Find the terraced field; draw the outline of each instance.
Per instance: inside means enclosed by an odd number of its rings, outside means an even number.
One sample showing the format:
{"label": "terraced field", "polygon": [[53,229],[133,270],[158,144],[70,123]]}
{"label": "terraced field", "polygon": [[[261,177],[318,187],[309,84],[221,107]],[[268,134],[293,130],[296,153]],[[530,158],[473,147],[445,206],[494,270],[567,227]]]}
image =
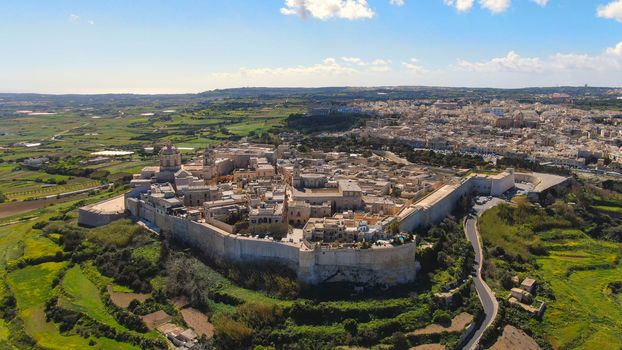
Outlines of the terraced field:
{"label": "terraced field", "polygon": [[580,230],[552,231],[555,237],[567,237],[546,243],[550,256],[538,258],[539,272],[545,281],[550,281],[556,300],[550,303],[544,323],[554,348],[593,349],[622,348],[622,305],[616,297],[607,292],[607,283],[622,281],[622,266],[619,261],[622,254],[622,249],[619,244],[596,241],[584,235]]}
{"label": "terraced field", "polygon": [[[37,263],[20,268],[15,262],[22,261],[30,261],[55,257],[62,249],[53,241],[61,237],[55,234],[53,240],[43,236],[43,232],[32,228],[33,224],[37,220],[47,221],[51,216],[58,215],[59,210],[66,210],[74,201],[39,210],[22,217],[22,219],[35,218],[35,221],[14,219],[0,223],[0,300],[10,295],[16,298],[17,319],[10,322],[0,318],[0,345],[8,345],[10,338],[24,334],[36,342],[38,346],[51,349],[138,349],[138,347],[105,338],[86,338],[76,335],[61,334],[58,324],[46,321],[44,303],[56,292],[55,281],[64,274],[68,262],[51,262]],[[64,279],[69,291],[68,295],[75,295],[77,299],[72,299],[76,306],[84,307],[92,316],[116,323],[109,314],[102,311],[98,292],[94,285],[80,273],[79,267],[74,267]],[[95,196],[89,201],[97,201],[102,196]],[[17,348],[22,348],[26,344],[18,343]]]}
{"label": "terraced field", "polygon": [[77,335],[65,336],[60,334],[58,326],[45,320],[44,303],[52,294],[52,282],[67,265],[64,261],[61,263],[45,263],[17,270],[9,274],[7,280],[10,287],[17,300],[18,311],[19,316],[24,323],[24,330],[29,335],[42,347],[52,349],[74,349],[78,350],[87,348],[104,349],[138,349],[137,347],[103,338],[90,339],[96,344],[91,347],[89,340]]}
{"label": "terraced field", "polygon": [[[510,225],[499,217],[500,209],[496,208],[486,212],[480,220],[479,229],[486,247],[502,247],[505,251],[520,254],[526,259],[534,259],[536,268],[522,273],[523,276],[529,276],[549,284],[553,297],[537,296],[546,300],[547,309],[541,326],[548,342],[556,349],[580,349],[591,350],[614,349],[622,347],[622,307],[620,296],[611,294],[607,286],[610,282],[622,282],[622,244],[592,239],[579,229],[559,228],[534,233],[528,226]],[[532,255],[529,250],[535,245],[540,246],[546,250],[546,254]],[[491,281],[498,295],[504,296],[509,293],[499,286],[498,281]],[[507,263],[501,259],[492,257],[489,259],[503,269]]]}

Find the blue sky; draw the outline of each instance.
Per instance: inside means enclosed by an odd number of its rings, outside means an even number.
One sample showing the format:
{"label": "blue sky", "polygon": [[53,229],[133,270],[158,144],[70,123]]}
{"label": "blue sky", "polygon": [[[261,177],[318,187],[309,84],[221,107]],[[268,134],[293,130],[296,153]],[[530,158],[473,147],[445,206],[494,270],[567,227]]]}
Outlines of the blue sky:
{"label": "blue sky", "polygon": [[248,86],[422,85],[515,87],[532,86],[581,85],[622,86],[622,36],[622,0],[274,0],[0,0],[0,92],[86,93],[115,92],[159,93],[164,92],[194,92],[217,88]]}

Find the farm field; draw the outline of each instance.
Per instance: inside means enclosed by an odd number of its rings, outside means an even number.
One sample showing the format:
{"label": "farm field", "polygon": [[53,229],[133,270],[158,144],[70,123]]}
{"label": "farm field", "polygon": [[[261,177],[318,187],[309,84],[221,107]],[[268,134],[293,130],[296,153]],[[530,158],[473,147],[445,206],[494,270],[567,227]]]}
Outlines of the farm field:
{"label": "farm field", "polygon": [[[547,341],[556,349],[575,349],[596,350],[622,347],[622,307],[619,296],[611,294],[607,287],[609,283],[622,281],[622,265],[620,261],[622,254],[622,244],[592,239],[581,230],[570,228],[558,228],[533,232],[528,225],[510,225],[499,216],[502,209],[498,207],[486,212],[479,221],[479,229],[486,247],[502,247],[504,251],[523,256],[527,260],[533,258],[537,268],[524,272],[522,276],[531,277],[548,285],[554,298],[537,296],[546,300],[547,308],[541,326]],[[504,296],[509,293],[493,281],[493,286],[498,296]],[[505,261],[495,257],[489,257],[497,266],[505,266]],[[534,255],[530,252],[536,247],[545,249],[547,253]]]}
{"label": "farm field", "polygon": [[[115,320],[109,312],[101,299],[99,291],[97,287],[85,274],[79,265],[75,265],[65,273],[61,285],[68,298],[64,301],[69,304],[69,308],[75,311],[83,312],[97,321],[123,332],[127,332],[137,334],[121,325]],[[150,337],[157,337],[156,333],[144,335]]]}
{"label": "farm field", "polygon": [[[24,331],[34,339],[39,346],[51,349],[82,349],[90,347],[89,340],[77,335],[67,336],[61,335],[57,325],[46,321],[43,308],[45,302],[52,292],[52,282],[66,265],[66,263],[45,263],[34,266],[30,266],[12,272],[7,276],[8,283],[16,298],[20,317],[24,323]],[[107,339],[94,338],[95,349],[137,349],[139,348]],[[35,280],[39,283],[31,283]]]}
{"label": "farm field", "polygon": [[544,322],[552,344],[556,348],[599,349],[622,347],[622,307],[616,297],[607,292],[608,283],[622,281],[622,266],[619,262],[622,251],[620,244],[596,241],[575,230],[552,232],[557,238],[565,234],[567,238],[557,239],[555,243],[549,243],[545,245],[549,250],[549,256],[536,258],[543,280],[549,281],[557,299],[550,304]]}
{"label": "farm field", "polygon": [[[60,331],[58,324],[46,321],[44,303],[57,292],[53,282],[60,277],[60,288],[64,288],[67,304],[75,310],[84,312],[94,319],[122,330],[128,332],[124,327],[118,324],[105,308],[100,298],[98,289],[86,276],[78,264],[65,272],[68,262],[52,262],[36,263],[22,267],[16,266],[14,262],[53,257],[62,250],[53,240],[43,236],[43,232],[32,228],[34,221],[17,219],[0,225],[0,280],[0,300],[10,294],[15,296],[17,302],[16,309],[19,322],[14,321],[7,323],[4,319],[0,323],[0,345],[5,341],[15,342],[14,338],[8,339],[8,333],[24,334],[34,340],[40,347],[52,349],[139,349],[139,347],[110,339],[97,337],[84,337],[74,334],[65,334]],[[23,218],[33,217],[37,220],[45,221],[59,212],[72,208],[73,201],[38,210]],[[91,197],[88,201],[96,201],[111,193],[105,193]],[[60,235],[51,234],[55,241]],[[147,337],[153,338],[157,335],[146,334]],[[128,289],[119,287],[120,291]],[[22,348],[23,345],[13,345]]]}

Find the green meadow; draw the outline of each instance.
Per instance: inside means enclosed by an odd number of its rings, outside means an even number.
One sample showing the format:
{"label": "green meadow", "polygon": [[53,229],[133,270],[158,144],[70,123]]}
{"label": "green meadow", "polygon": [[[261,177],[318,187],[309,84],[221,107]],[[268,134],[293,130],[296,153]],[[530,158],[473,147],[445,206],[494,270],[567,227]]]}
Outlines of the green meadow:
{"label": "green meadow", "polygon": [[51,349],[82,349],[86,348],[105,349],[138,349],[137,347],[103,338],[96,338],[92,339],[95,345],[91,346],[89,340],[77,335],[62,335],[57,325],[46,321],[44,310],[44,303],[52,294],[52,282],[68,264],[63,262],[61,263],[45,263],[20,269],[10,273],[7,278],[8,283],[17,300],[18,314],[24,325],[24,330],[40,347]]}
{"label": "green meadow", "polygon": [[[545,284],[550,291],[536,297],[547,301],[547,309],[540,326],[546,339],[554,349],[580,349],[591,350],[614,349],[622,347],[622,304],[619,295],[612,294],[608,287],[609,283],[622,281],[622,244],[593,239],[579,229],[569,227],[548,229],[533,232],[530,222],[544,219],[536,215],[520,223],[510,224],[502,218],[502,208],[498,207],[485,212],[479,222],[479,229],[485,246],[489,252],[491,247],[500,247],[507,253],[533,263],[519,265],[527,270],[517,273],[523,277],[532,277]],[[506,269],[510,266],[504,258],[489,256],[497,270]],[[489,280],[499,297],[505,297],[509,292],[500,286],[499,281],[494,279]],[[543,249],[545,253],[531,253]]]}

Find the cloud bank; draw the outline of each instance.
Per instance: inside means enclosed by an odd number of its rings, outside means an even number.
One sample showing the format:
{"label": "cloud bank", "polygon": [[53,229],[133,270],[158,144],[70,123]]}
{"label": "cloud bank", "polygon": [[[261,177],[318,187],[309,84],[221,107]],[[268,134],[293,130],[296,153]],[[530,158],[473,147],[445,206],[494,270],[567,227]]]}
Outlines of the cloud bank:
{"label": "cloud bank", "polygon": [[[367,19],[374,17],[375,13],[369,6],[366,0],[286,0],[284,6],[279,10],[284,15],[297,15],[303,18],[313,17],[322,20],[326,20],[334,18],[345,19],[350,20]],[[396,5],[403,4],[403,1],[396,1]]]}

